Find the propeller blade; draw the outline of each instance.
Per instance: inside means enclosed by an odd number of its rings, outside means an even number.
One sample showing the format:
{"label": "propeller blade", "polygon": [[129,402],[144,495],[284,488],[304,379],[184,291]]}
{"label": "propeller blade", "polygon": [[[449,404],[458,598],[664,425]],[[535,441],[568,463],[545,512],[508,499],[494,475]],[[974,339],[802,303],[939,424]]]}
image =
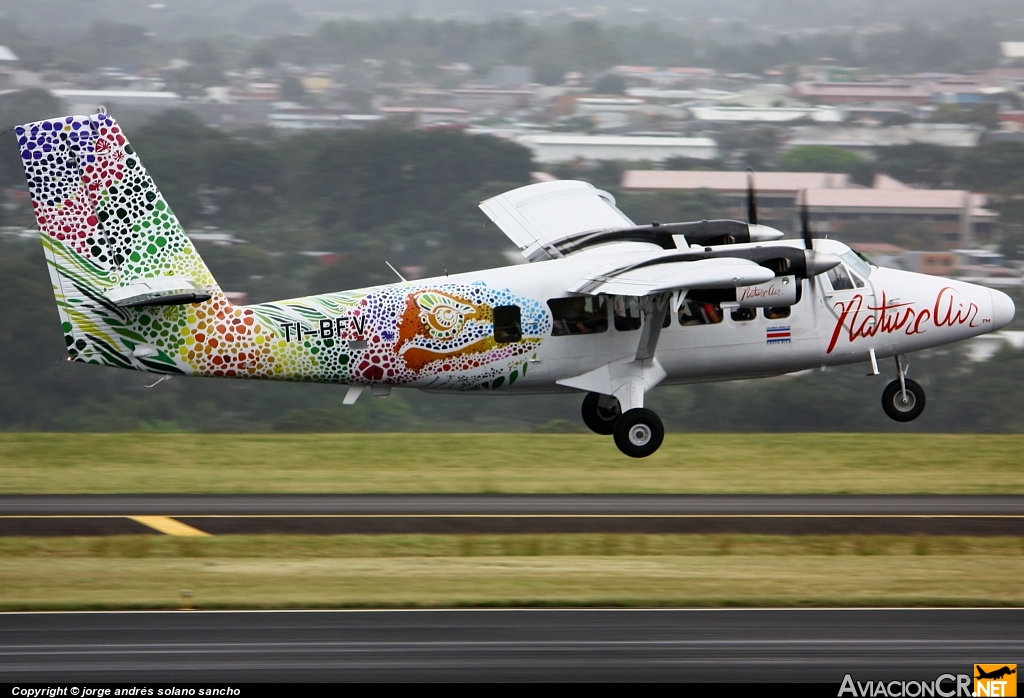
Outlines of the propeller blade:
{"label": "propeller blade", "polygon": [[757,225],[758,223],[756,198],[754,185],[753,172],[752,168],[746,168],[748,182],[747,193],[747,209],[748,223],[752,225]]}
{"label": "propeller blade", "polygon": [[812,312],[814,327],[817,329],[819,325],[819,313],[818,309],[819,299],[817,290],[816,277],[812,276],[808,278],[809,289],[812,308]]}
{"label": "propeller blade", "polygon": [[802,193],[801,202],[801,209],[800,213],[801,221],[801,233],[805,249],[813,249],[813,234],[810,227],[809,210],[807,203],[807,195],[806,190]]}

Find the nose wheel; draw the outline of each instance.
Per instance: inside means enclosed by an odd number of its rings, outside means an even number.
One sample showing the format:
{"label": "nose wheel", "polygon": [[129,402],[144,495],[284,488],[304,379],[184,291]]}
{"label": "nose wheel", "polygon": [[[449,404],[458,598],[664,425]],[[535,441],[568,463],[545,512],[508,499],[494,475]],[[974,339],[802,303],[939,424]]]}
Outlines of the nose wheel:
{"label": "nose wheel", "polygon": [[899,422],[908,422],[914,420],[923,412],[925,405],[925,393],[921,387],[916,381],[906,378],[907,365],[896,355],[897,379],[890,382],[883,391],[882,400],[883,409],[890,418]]}
{"label": "nose wheel", "polygon": [[900,422],[908,422],[914,420],[923,412],[925,405],[925,393],[918,383],[910,379],[904,379],[905,387],[901,386],[901,382],[897,379],[887,385],[882,396],[882,405],[885,412],[891,419]]}

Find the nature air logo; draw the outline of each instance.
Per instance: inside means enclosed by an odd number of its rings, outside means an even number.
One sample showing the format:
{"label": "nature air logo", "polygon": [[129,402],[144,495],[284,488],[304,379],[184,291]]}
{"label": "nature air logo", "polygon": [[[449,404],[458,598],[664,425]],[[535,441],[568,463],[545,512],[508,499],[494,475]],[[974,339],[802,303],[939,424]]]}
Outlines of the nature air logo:
{"label": "nature air logo", "polygon": [[980,698],[993,696],[1004,697],[1017,697],[1017,664],[974,664],[974,686],[973,695]]}

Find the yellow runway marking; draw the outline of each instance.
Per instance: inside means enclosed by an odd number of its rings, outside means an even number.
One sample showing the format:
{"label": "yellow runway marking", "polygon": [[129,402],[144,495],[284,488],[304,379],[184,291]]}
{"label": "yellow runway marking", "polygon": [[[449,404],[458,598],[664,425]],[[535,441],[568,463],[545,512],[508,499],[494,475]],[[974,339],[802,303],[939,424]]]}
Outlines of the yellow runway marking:
{"label": "yellow runway marking", "polygon": [[139,523],[154,529],[162,533],[173,536],[211,536],[209,533],[202,531],[170,517],[162,516],[130,516],[129,518]]}

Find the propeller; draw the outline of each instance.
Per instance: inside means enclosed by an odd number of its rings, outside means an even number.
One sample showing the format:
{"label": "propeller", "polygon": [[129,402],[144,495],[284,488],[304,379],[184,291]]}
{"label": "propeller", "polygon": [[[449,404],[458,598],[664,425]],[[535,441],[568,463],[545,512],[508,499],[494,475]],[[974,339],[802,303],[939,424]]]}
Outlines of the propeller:
{"label": "propeller", "polygon": [[818,297],[816,279],[816,275],[811,274],[811,265],[814,260],[813,242],[814,238],[810,225],[809,208],[807,202],[807,193],[806,189],[801,192],[800,220],[801,224],[801,236],[803,241],[808,283],[810,293],[814,326],[818,327]]}
{"label": "propeller", "polygon": [[[801,226],[801,235],[803,243],[806,268],[805,272],[810,288],[810,294],[813,300],[812,305],[812,310],[815,326],[818,326],[818,287],[816,281],[816,276],[833,268],[839,264],[841,260],[835,255],[829,253],[815,252],[814,247],[814,235],[811,229],[809,209],[807,198],[807,189],[801,192],[800,216]],[[823,295],[820,300],[824,301]]]}
{"label": "propeller", "polygon": [[752,168],[747,168],[747,216],[749,225],[758,225],[757,208],[756,198],[754,184],[754,173]]}
{"label": "propeller", "polygon": [[813,291],[814,277],[831,269],[838,265],[841,261],[838,256],[828,253],[816,252],[814,248],[814,237],[810,224],[809,208],[807,202],[807,190],[802,190],[801,195],[800,217],[801,221],[801,235],[805,251],[806,275],[811,281]]}
{"label": "propeller", "polygon": [[809,210],[806,199],[806,189],[801,193],[801,208],[800,212],[801,226],[801,232],[805,250],[813,250],[813,242],[814,238],[810,227]]}
{"label": "propeller", "polygon": [[759,225],[758,220],[756,193],[754,182],[754,172],[751,168],[747,168],[747,192],[746,196],[747,210],[747,227],[749,242],[767,242],[779,239],[783,236],[781,232],[768,226]]}

